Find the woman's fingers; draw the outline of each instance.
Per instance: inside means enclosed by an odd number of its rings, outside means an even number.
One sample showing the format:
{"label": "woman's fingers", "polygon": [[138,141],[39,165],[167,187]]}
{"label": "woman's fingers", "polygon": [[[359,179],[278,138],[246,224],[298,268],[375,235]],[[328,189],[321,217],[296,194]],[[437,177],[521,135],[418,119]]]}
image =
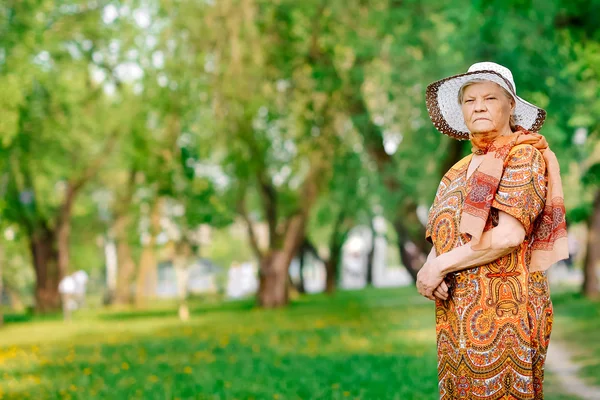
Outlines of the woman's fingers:
{"label": "woman's fingers", "polygon": [[440,285],[441,289],[446,293],[448,293],[448,287],[445,281],[442,281]]}
{"label": "woman's fingers", "polygon": [[448,295],[447,291],[445,291],[439,286],[437,287],[434,293],[435,297],[436,297],[442,300],[447,300],[448,296]]}

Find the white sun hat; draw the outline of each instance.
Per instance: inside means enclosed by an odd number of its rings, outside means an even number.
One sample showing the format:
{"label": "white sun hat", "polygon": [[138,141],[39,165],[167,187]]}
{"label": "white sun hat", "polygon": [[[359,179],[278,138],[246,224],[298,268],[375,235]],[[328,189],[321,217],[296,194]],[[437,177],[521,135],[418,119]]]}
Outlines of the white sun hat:
{"label": "white sun hat", "polygon": [[426,89],[426,103],[429,115],[436,129],[442,133],[460,140],[469,140],[469,131],[464,121],[462,110],[458,100],[459,90],[467,83],[474,80],[485,80],[494,82],[504,88],[514,97],[516,106],[513,114],[515,124],[520,126],[530,131],[539,131],[546,117],[546,112],[516,95],[516,88],[512,73],[508,68],[493,62],[480,62],[472,65],[466,73],[453,76],[431,83]]}

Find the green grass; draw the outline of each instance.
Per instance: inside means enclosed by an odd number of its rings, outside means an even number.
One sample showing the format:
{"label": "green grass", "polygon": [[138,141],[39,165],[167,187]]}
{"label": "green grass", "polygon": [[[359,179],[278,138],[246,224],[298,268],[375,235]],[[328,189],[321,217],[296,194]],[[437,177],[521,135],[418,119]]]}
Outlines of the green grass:
{"label": "green grass", "polygon": [[[3,399],[313,399],[437,399],[437,377],[433,303],[420,297],[413,288],[338,292],[332,299],[322,295],[301,297],[284,310],[255,310],[251,300],[213,304],[193,303],[191,322],[178,322],[172,305],[158,306],[146,311],[103,311],[80,313],[70,325],[51,319],[10,324],[0,330],[0,394]],[[567,400],[572,398],[561,395],[549,378],[546,399]],[[566,308],[569,298],[560,298]]]}
{"label": "green grass", "polygon": [[588,300],[578,293],[561,293],[553,296],[553,302],[556,316],[555,323],[560,327],[556,331],[556,337],[564,341],[574,355],[573,360],[583,367],[579,374],[590,383],[600,387],[600,302]]}

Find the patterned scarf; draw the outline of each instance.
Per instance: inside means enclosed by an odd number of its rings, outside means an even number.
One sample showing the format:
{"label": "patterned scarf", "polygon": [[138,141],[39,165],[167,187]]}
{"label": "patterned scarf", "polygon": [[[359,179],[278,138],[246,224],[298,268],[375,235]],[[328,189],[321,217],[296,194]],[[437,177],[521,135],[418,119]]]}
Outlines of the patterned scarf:
{"label": "patterned scarf", "polygon": [[[484,158],[477,170],[473,174],[473,179],[464,203],[459,231],[471,235],[473,249],[485,249],[491,246],[491,235],[487,235],[488,239],[481,242],[482,236],[495,194],[498,188],[511,149],[515,146],[521,144],[531,144],[541,152],[545,161],[548,180],[546,202],[545,207],[534,223],[530,268],[531,272],[548,269],[553,263],[568,257],[568,251],[564,200],[559,165],[555,155],[550,149],[546,140],[542,135],[528,131],[518,125],[517,131],[510,135],[496,137],[490,144],[487,140],[474,141],[474,152],[481,149],[485,154]],[[471,196],[471,189],[477,187],[478,196]],[[485,191],[486,196],[481,196],[481,191]]]}

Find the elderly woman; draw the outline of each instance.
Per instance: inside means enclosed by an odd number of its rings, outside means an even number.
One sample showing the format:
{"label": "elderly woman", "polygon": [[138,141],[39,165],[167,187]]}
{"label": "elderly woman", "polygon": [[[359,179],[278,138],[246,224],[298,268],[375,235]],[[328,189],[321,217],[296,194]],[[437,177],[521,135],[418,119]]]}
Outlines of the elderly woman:
{"label": "elderly woman", "polygon": [[426,234],[433,247],[418,276],[417,287],[422,296],[435,300],[439,389],[441,399],[543,399],[543,371],[553,319],[553,310],[545,271],[553,263],[568,256],[564,203],[558,164],[545,139],[537,133],[545,120],[545,111],[518,97],[511,71],[496,63],[484,62],[472,65],[467,72],[429,84],[426,95],[428,111],[435,126],[440,132],[456,139],[471,141],[472,152],[453,166],[442,179],[429,214]]}

